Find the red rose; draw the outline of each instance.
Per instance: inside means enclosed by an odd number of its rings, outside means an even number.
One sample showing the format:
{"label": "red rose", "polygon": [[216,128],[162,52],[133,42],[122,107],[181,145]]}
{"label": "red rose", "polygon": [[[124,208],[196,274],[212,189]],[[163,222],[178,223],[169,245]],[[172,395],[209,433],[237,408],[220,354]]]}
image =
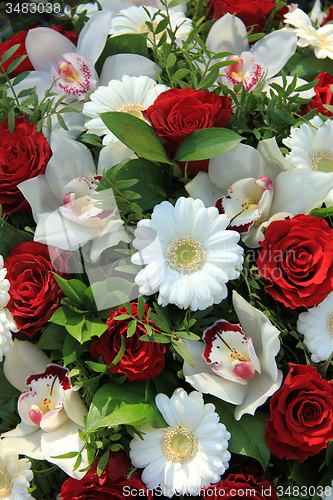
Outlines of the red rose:
{"label": "red rose", "polygon": [[330,73],[326,72],[322,72],[314,79],[319,79],[319,81],[314,88],[315,94],[312,98],[310,102],[306,104],[301,106],[301,114],[305,114],[309,112],[313,109],[317,109],[317,113],[321,113],[327,116],[332,116],[333,113],[325,108],[324,108],[323,104],[333,105],[333,96],[331,86],[333,83],[333,77]]}
{"label": "red rose", "polygon": [[[119,373],[127,375],[129,380],[137,380],[141,381],[150,379],[159,374],[165,365],[164,356],[166,349],[165,345],[161,343],[147,342],[139,340],[141,336],[147,334],[143,326],[138,322],[134,335],[127,337],[128,324],[131,319],[117,320],[116,317],[122,314],[127,314],[126,308],[122,307],[110,312],[110,317],[108,321],[108,330],[99,338],[93,340],[91,352],[95,359],[102,355],[103,361],[108,365],[110,365],[119,352],[121,347],[121,338],[124,337],[126,346],[124,354],[118,363],[109,369],[111,373]],[[132,313],[134,318],[138,318],[137,311],[137,304],[132,302]],[[146,304],[144,309],[143,320],[145,323],[147,317],[148,305]],[[150,320],[149,323],[155,330],[160,331]]]}
{"label": "red rose", "polygon": [[[151,124],[158,136],[162,138],[168,154],[172,159],[175,155],[178,147],[187,136],[196,130],[214,127],[220,127],[225,128],[232,113],[231,105],[232,101],[230,97],[218,96],[212,92],[187,89],[176,89],[174,88],[160,94],[153,104],[143,113],[145,117]],[[189,162],[187,170],[188,174],[193,178],[200,170],[208,172],[208,166],[209,160]]]}
{"label": "red rose", "polygon": [[218,500],[238,499],[242,497],[247,498],[249,497],[254,500],[278,500],[276,489],[272,487],[272,484],[259,474],[257,470],[253,467],[240,467],[233,471],[229,471],[223,477],[221,482],[212,486],[205,488],[201,494],[205,499]]}
{"label": "red rose", "polygon": [[[25,40],[30,28],[16,34],[9,40],[0,44],[0,60],[5,52],[9,50],[13,46],[17,44],[21,45],[13,55],[5,62],[3,66],[6,71],[11,63],[16,59],[24,55],[27,55],[25,44]],[[27,56],[14,71],[10,73],[10,76],[13,77],[25,71],[31,71],[35,70]],[[61,26],[52,27],[55,31],[59,32],[68,38],[72,43],[76,44],[78,36],[78,33],[71,31],[64,31]],[[39,27],[38,25],[33,28]]]}
{"label": "red rose", "polygon": [[209,0],[207,4],[207,17],[213,17],[213,19],[218,19],[228,13],[236,15],[239,19],[241,19],[247,28],[254,26],[253,33],[257,33],[262,31],[269,16],[272,10],[275,8],[276,4],[274,0],[250,0],[252,1],[244,0]]}
{"label": "red rose", "polygon": [[147,489],[140,479],[140,475],[137,470],[131,475],[130,479],[126,479],[132,467],[130,461],[123,450],[111,453],[107,464],[101,476],[98,478],[97,469],[98,458],[92,466],[81,480],[70,478],[66,480],[61,489],[60,497],[64,500],[107,500],[126,499],[133,500],[138,498],[142,498]]}
{"label": "red rose", "polygon": [[51,263],[47,246],[37,242],[32,241],[20,244],[12,248],[10,256],[5,260],[4,267],[7,268],[7,278],[10,283],[10,300],[7,307],[13,316],[20,333],[24,333],[30,337],[42,328],[46,326],[48,321],[59,306],[63,294],[57,283],[53,274],[54,270]]}
{"label": "red rose", "polygon": [[324,380],[314,366],[289,363],[290,370],[283,384],[278,391],[273,394],[270,403],[270,409],[271,417],[266,423],[265,439],[273,454],[279,458],[296,459],[302,462],[309,457],[316,455],[323,449],[327,447],[328,442],[333,439],[333,382]]}
{"label": "red rose", "polygon": [[10,133],[8,126],[8,118],[0,126],[0,202],[3,214],[9,214],[15,211],[25,212],[30,211],[30,206],[16,185],[22,182],[45,172],[47,164],[52,154],[49,144],[42,133],[36,131],[36,126],[26,121],[24,117],[15,117],[15,123],[14,132]]}
{"label": "red rose", "polygon": [[324,219],[305,215],[296,215],[292,220],[273,221],[267,228],[264,241],[259,243],[263,247],[257,260],[260,275],[271,283],[265,288],[275,299],[281,301],[287,307],[294,308],[302,306],[309,308],[322,302],[333,289],[333,231]]}
{"label": "red rose", "polygon": [[332,7],[328,7],[327,10],[327,14],[326,16],[320,25],[321,26],[322,26],[329,22],[333,20],[333,9]]}

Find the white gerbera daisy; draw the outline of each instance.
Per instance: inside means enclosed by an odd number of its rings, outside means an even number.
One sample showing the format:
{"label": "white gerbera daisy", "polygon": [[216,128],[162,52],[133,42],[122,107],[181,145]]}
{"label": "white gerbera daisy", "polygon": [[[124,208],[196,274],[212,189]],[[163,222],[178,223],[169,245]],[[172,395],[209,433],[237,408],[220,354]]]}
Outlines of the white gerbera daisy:
{"label": "white gerbera daisy", "polygon": [[[291,151],[286,157],[294,168],[317,171],[326,173],[333,172],[333,120],[330,119],[324,122],[318,115],[309,121],[309,124],[303,124],[298,128],[291,127],[290,136],[282,141]],[[329,206],[333,205],[333,189],[324,201]]]}
{"label": "white gerbera daisy", "polygon": [[107,86],[99,86],[97,90],[91,95],[90,101],[84,104],[83,113],[92,119],[85,123],[85,126],[90,132],[99,136],[105,136],[102,143],[105,145],[118,140],[114,134],[108,129],[100,117],[102,113],[113,111],[129,113],[143,120],[142,112],[152,105],[158,96],[163,92],[169,89],[166,85],[158,84],[152,79],[147,76],[131,77],[126,75],[122,77],[122,81],[118,80],[111,80]]}
{"label": "white gerbera daisy", "polygon": [[165,394],[157,394],[156,399],[156,405],[169,426],[168,428],[156,429],[148,425],[138,427],[143,434],[143,440],[136,434],[130,444],[130,457],[135,467],[145,468],[142,474],[142,480],[146,483],[148,490],[161,486],[163,495],[171,498],[175,492],[183,494],[199,495],[201,489],[219,481],[221,476],[229,466],[230,454],[227,450],[229,440],[231,436],[224,424],[219,423],[219,416],[216,412],[213,404],[205,404],[201,393],[194,391],[189,395],[182,389],[178,387],[170,399]]}
{"label": "white gerbera daisy", "polygon": [[0,499],[7,500],[33,500],[33,497],[28,493],[29,483],[33,479],[33,474],[30,468],[31,464],[29,460],[25,459],[18,459],[18,455],[0,455]]}
{"label": "white gerbera daisy", "polygon": [[9,291],[10,285],[9,281],[5,277],[7,273],[7,269],[3,268],[4,262],[3,258],[0,254],[0,361],[2,361],[3,355],[7,353],[12,343],[12,336],[11,332],[18,332],[15,322],[11,314],[6,307],[10,299]]}
{"label": "white gerbera daisy", "polygon": [[185,309],[189,307],[193,310],[203,310],[212,305],[220,303],[228,294],[226,283],[231,279],[237,279],[243,262],[243,249],[237,245],[240,235],[235,231],[226,229],[231,220],[224,214],[219,215],[218,209],[214,207],[206,208],[201,200],[181,197],[177,201],[175,206],[165,201],[155,207],[150,221],[146,219],[139,221],[135,234],[136,238],[133,243],[134,247],[140,251],[131,258],[136,265],[148,264],[136,277],[136,284],[140,286],[140,293],[144,295],[150,295],[159,291],[158,303],[163,306],[171,303]]}
{"label": "white gerbera daisy", "polygon": [[304,335],[304,343],[312,354],[311,360],[316,363],[329,359],[333,351],[333,292],[331,292],[317,307],[315,306],[307,311],[300,314],[298,318],[297,327],[298,332]]}
{"label": "white gerbera daisy", "polygon": [[321,27],[316,30],[313,26],[311,20],[307,14],[300,9],[297,9],[284,15],[287,23],[295,27],[295,33],[299,38],[297,44],[301,47],[310,46],[314,51],[316,57],[321,59],[328,57],[333,60],[333,24],[327,24]]}
{"label": "white gerbera daisy", "polygon": [[[148,46],[151,47],[154,39],[154,35],[147,25],[146,22],[152,23],[154,31],[161,20],[162,21],[168,13],[164,9],[160,14],[154,15],[160,10],[150,6],[133,6],[126,9],[122,9],[111,21],[111,25],[110,34],[114,36],[124,34],[133,34],[148,33]],[[169,15],[170,23],[169,27],[175,35],[177,41],[186,38],[189,34],[192,28],[192,23],[191,19],[185,17],[183,13],[169,8]],[[158,42],[166,30],[164,30],[155,35],[155,41]],[[171,42],[168,34],[166,41]]]}

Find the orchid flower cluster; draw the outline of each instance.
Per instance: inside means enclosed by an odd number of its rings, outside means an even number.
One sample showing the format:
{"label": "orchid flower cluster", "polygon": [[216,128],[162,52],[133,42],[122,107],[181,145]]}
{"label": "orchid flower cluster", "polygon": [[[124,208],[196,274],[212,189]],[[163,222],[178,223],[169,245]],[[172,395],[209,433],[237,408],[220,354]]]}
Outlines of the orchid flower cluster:
{"label": "orchid flower cluster", "polygon": [[9,18],[0,31],[0,500],[73,500],[144,497],[150,500],[157,496],[231,497],[327,499],[333,496],[332,448],[333,429],[333,10],[316,0],[311,13],[280,0],[191,0],[106,0],[77,2],[36,1],[4,3]]}

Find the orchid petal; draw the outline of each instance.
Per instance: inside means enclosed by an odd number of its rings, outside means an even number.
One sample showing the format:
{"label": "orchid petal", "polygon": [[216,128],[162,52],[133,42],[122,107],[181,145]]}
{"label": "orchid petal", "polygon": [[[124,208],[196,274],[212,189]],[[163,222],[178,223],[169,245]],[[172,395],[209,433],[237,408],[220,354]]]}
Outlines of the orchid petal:
{"label": "orchid petal", "polygon": [[[48,433],[43,432],[41,438],[41,448],[44,459],[57,465],[70,476],[76,479],[80,479],[84,476],[85,472],[73,471],[76,459],[76,457],[64,459],[54,457],[71,452],[79,452],[85,443],[80,438],[78,432],[79,426],[70,420],[68,420],[63,426],[56,430]],[[84,468],[88,466],[88,462],[85,450],[82,454],[82,460],[80,468]],[[84,427],[80,429],[84,432]]]}
{"label": "orchid petal", "polygon": [[302,169],[291,169],[279,174],[276,180],[275,193],[271,209],[270,215],[280,212],[290,212],[295,215],[299,213],[307,214],[313,209],[320,206],[328,194],[333,188],[333,172],[325,173],[326,172],[313,171]]}
{"label": "orchid petal", "polygon": [[258,143],[257,150],[261,155],[264,158],[268,172],[268,176],[274,184],[275,181],[278,174],[285,170],[287,170],[292,167],[291,163],[283,156],[277,144],[275,136],[272,138],[263,140]]}
{"label": "orchid petal", "polygon": [[[36,87],[36,91],[38,98],[39,103],[45,96],[45,92],[52,87],[52,81],[51,74],[47,72],[41,71],[32,71],[26,78],[15,86],[15,90],[16,96],[23,90]],[[20,99],[20,101],[26,100],[26,96]],[[8,95],[12,96],[12,92],[8,91]]]}
{"label": "orchid petal", "polygon": [[209,50],[216,53],[221,52],[229,52],[239,54],[249,49],[247,31],[243,22],[237,17],[228,13],[215,22],[208,35],[206,43]]}
{"label": "orchid petal", "polygon": [[22,392],[26,391],[27,387],[25,383],[27,377],[31,375],[31,373],[43,373],[50,362],[49,358],[44,353],[41,349],[36,349],[35,345],[28,341],[22,341],[15,339],[6,355],[3,367],[4,373],[8,381],[16,388]]}
{"label": "orchid petal", "polygon": [[83,57],[94,66],[104,48],[111,24],[111,12],[107,11],[101,11],[94,14],[86,24],[80,33],[76,50],[66,51],[67,52],[77,52],[77,54]]}
{"label": "orchid petal", "polygon": [[215,206],[215,201],[225,195],[226,191],[219,189],[210,179],[206,172],[199,172],[193,180],[186,184],[185,188],[191,197],[195,199],[201,199],[205,205],[205,207]]}
{"label": "orchid petal", "polygon": [[264,159],[263,159],[258,151],[250,146],[243,144],[239,144],[229,152],[211,159],[209,165],[209,178],[217,187],[226,192],[229,187],[237,181],[244,178],[248,178],[252,177],[256,178],[263,177],[268,177],[268,174]]}
{"label": "orchid petal", "polygon": [[95,167],[92,155],[86,146],[76,141],[69,139],[58,132],[51,133],[51,147],[53,154],[47,166],[45,174],[45,179],[53,193],[62,204],[63,196],[63,187],[67,184],[74,178],[79,177],[84,177],[91,178],[95,173]]}
{"label": "orchid petal", "polygon": [[87,413],[87,409],[81,398],[80,394],[74,389],[69,389],[64,392],[64,409],[69,419],[74,422],[78,425],[84,427],[84,417]]}
{"label": "orchid petal", "polygon": [[156,77],[161,73],[162,69],[155,63],[146,57],[136,54],[124,53],[110,56],[104,62],[99,84],[106,87],[112,79],[121,80],[124,75],[127,75],[133,77],[138,77],[144,75],[156,80]]}
{"label": "orchid petal", "polygon": [[[59,133],[69,139],[75,140],[81,133],[85,131],[84,123],[86,118],[82,112],[70,112],[62,114],[65,123],[68,129],[68,131],[63,128],[59,123],[56,115],[51,115],[52,125],[52,131]],[[50,143],[50,134],[47,128],[47,123],[45,119],[43,122],[43,134]],[[79,108],[76,104],[76,108],[79,109]]]}
{"label": "orchid petal", "polygon": [[19,189],[30,204],[35,222],[37,222],[39,218],[40,214],[42,214],[46,211],[50,213],[58,209],[60,200],[56,198],[50,189],[45,179],[45,175],[41,174],[41,175],[18,184]]}
{"label": "orchid petal", "polygon": [[255,43],[251,49],[251,51],[267,68],[267,79],[275,75],[283,68],[286,63],[295,52],[297,45],[297,37],[294,32],[295,31],[285,28],[280,30],[277,30],[265,36]]}
{"label": "orchid petal", "polygon": [[58,63],[62,58],[63,54],[67,52],[76,52],[76,47],[70,40],[63,35],[50,28],[39,27],[29,31],[25,41],[26,49],[29,58],[35,70],[50,73],[52,66],[56,68],[58,67]]}
{"label": "orchid petal", "polygon": [[109,144],[103,147],[100,153],[98,163],[98,174],[103,174],[103,172],[108,170],[115,165],[128,158],[133,159],[138,158],[133,151],[120,141],[116,141]]}
{"label": "orchid petal", "polygon": [[114,221],[109,221],[109,222],[103,231],[98,237],[94,238],[92,244],[90,252],[90,256],[91,260],[95,263],[100,255],[104,250],[117,244],[121,241],[128,242],[130,241],[128,236],[125,231],[122,227],[122,221],[119,219]]}
{"label": "orchid petal", "polygon": [[282,382],[283,374],[279,369],[277,379],[273,383],[271,378],[262,374],[261,375],[256,373],[251,380],[251,391],[248,392],[242,404],[236,407],[235,412],[235,419],[239,421],[243,414],[247,413],[253,415],[258,407],[262,405],[268,398],[278,390]]}
{"label": "orchid petal", "polygon": [[[27,456],[37,460],[44,460],[44,455],[41,449],[41,437],[43,432],[40,428],[19,424],[13,431],[1,434],[1,454],[11,454],[15,453]],[[28,432],[30,428],[34,432]]]}

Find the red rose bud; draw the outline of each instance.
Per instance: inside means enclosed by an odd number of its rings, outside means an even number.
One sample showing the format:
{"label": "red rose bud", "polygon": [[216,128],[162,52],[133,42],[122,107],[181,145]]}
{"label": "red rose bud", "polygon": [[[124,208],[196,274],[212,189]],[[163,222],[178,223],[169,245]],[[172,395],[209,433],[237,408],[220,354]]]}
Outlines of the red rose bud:
{"label": "red rose bud", "polygon": [[[135,332],[131,337],[127,337],[128,325],[131,319],[117,320],[117,316],[127,313],[126,307],[122,307],[110,312],[110,317],[108,321],[108,330],[99,338],[94,338],[91,351],[93,356],[97,358],[101,355],[105,364],[110,365],[121,349],[122,342],[121,341],[123,336],[126,347],[123,355],[118,363],[109,369],[111,373],[118,373],[127,375],[129,380],[137,380],[141,381],[150,379],[158,375],[165,365],[164,356],[166,349],[165,345],[160,343],[140,341],[140,337],[148,333],[140,323],[137,324]],[[138,319],[136,303],[131,303],[133,317]],[[142,322],[146,321],[148,309],[147,303],[144,310]],[[161,330],[149,320],[149,323],[158,334]]]}

